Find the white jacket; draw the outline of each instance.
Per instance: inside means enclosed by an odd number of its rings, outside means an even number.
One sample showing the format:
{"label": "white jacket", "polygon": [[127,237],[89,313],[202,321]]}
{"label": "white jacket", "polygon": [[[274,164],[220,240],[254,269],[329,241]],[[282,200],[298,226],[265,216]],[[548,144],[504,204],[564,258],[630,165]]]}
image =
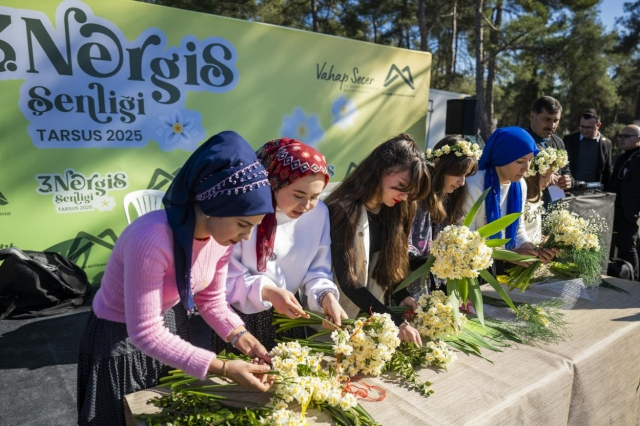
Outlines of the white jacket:
{"label": "white jacket", "polygon": [[246,314],[256,313],[272,308],[272,303],[262,300],[262,289],[267,285],[272,285],[289,290],[295,294],[299,289],[303,292],[310,310],[322,313],[322,309],[318,304],[318,296],[326,290],[330,290],[337,299],[339,296],[338,287],[334,284],[331,263],[329,216],[327,206],[320,200],[315,208],[296,219],[291,219],[278,209],[276,212],[277,228],[272,259],[267,262],[266,272],[258,272],[257,267],[256,243],[257,233],[254,231],[250,239],[238,243],[235,247],[233,257],[229,264],[227,280],[227,300],[237,309]]}

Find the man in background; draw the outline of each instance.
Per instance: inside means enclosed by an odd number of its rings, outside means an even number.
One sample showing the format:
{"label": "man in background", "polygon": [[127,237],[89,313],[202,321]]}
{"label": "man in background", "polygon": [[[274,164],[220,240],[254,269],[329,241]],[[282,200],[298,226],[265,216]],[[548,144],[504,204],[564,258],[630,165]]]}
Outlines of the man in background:
{"label": "man in background", "polygon": [[639,281],[639,262],[636,244],[638,237],[638,216],[640,212],[640,127],[633,124],[627,126],[621,130],[617,137],[618,143],[623,152],[616,160],[606,191],[616,193],[615,207],[614,211],[613,242],[617,249],[617,257],[631,263],[636,281]]}
{"label": "man in background", "polygon": [[[565,150],[565,146],[561,138],[555,134],[561,117],[562,107],[558,100],[549,96],[543,96],[535,101],[532,106],[530,114],[530,127],[526,129],[531,135],[540,149],[548,147]],[[561,189],[566,191],[572,188],[574,183],[568,164],[552,176],[551,185],[556,185]],[[543,198],[546,204],[554,198],[549,195],[549,187],[543,191]]]}
{"label": "man in background", "polygon": [[598,131],[601,125],[600,117],[595,109],[588,109],[581,115],[579,132],[565,136],[563,140],[568,153],[570,171],[572,176],[575,181],[591,182],[598,182],[602,183],[603,187],[607,186],[613,169],[611,159],[612,145],[611,140],[607,138]]}

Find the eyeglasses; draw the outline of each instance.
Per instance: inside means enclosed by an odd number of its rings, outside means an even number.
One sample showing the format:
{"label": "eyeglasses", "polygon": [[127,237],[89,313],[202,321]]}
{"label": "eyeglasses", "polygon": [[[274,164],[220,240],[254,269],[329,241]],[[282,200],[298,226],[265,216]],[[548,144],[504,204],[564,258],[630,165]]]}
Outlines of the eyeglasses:
{"label": "eyeglasses", "polygon": [[626,139],[632,137],[636,137],[640,136],[640,135],[632,134],[618,134],[617,137],[619,139]]}

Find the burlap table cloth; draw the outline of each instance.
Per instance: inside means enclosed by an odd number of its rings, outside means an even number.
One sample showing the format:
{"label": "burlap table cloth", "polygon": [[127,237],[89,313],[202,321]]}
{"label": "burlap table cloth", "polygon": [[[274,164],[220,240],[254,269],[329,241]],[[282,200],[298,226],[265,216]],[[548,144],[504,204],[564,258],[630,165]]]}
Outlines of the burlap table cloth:
{"label": "burlap table cloth", "polygon": [[[363,379],[366,384],[383,388],[386,397],[381,402],[360,402],[374,418],[383,425],[393,426],[424,425],[515,425],[519,424],[542,425],[560,425],[565,423],[569,412],[573,374],[571,366],[560,357],[528,347],[519,347],[491,355],[492,363],[479,358],[462,355],[451,367],[449,372],[438,372],[427,369],[420,372],[421,378],[432,382],[435,393],[426,399],[415,392],[398,385],[399,378],[394,375],[384,375],[378,378],[367,377]],[[137,424],[130,415],[153,412],[156,408],[146,403],[149,399],[163,392],[163,389],[152,389],[125,396],[128,407],[129,425]],[[310,410],[309,424],[314,425],[331,425],[330,419],[314,410]],[[268,395],[254,395],[248,396],[254,400],[268,401]]]}
{"label": "burlap table cloth", "polygon": [[540,349],[548,353],[560,356],[572,363],[574,372],[573,386],[568,421],[569,425],[640,425],[640,284],[615,278],[606,278],[609,282],[628,291],[631,294],[621,293],[601,286],[596,304],[580,299],[572,311],[567,311],[566,317],[571,324],[572,338],[555,345],[543,345]]}
{"label": "burlap table cloth", "polygon": [[[364,377],[364,381],[370,385],[381,387],[385,393],[384,401],[377,402],[361,401],[362,404],[377,421],[386,426],[433,425],[536,425],[545,426],[566,425],[640,425],[640,395],[638,389],[640,382],[640,284],[610,278],[612,283],[631,292],[627,294],[602,288],[597,302],[579,301],[573,310],[565,312],[573,336],[557,344],[532,347],[522,345],[510,347],[499,353],[482,351],[493,363],[477,357],[458,354],[458,359],[446,373],[423,368],[419,373],[421,379],[431,381],[434,394],[426,399],[399,384],[397,376],[385,375],[379,378]],[[126,395],[128,424],[134,425],[133,416],[153,409],[145,403],[159,391],[154,389]],[[308,422],[313,425],[329,425],[328,418],[312,409]],[[250,398],[255,399],[257,394],[251,394]]]}

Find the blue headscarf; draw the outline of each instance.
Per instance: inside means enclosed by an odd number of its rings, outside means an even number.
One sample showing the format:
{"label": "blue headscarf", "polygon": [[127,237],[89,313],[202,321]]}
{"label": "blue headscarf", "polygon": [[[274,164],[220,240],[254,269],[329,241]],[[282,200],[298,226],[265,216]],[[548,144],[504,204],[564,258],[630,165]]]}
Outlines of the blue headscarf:
{"label": "blue headscarf", "polygon": [[[500,200],[500,182],[495,167],[504,166],[531,153],[537,155],[539,150],[532,136],[524,129],[517,127],[508,127],[498,129],[491,135],[486,144],[479,162],[479,170],[486,170],[484,188],[492,188],[485,200],[486,219],[488,224],[501,217]],[[507,214],[522,212],[522,191],[520,182],[512,182],[507,197]],[[506,228],[506,238],[510,239],[506,246],[509,250],[515,248],[517,230],[520,218]],[[490,239],[500,238],[500,232],[491,236]]]}
{"label": "blue headscarf", "polygon": [[189,313],[194,311],[193,295],[190,282],[192,253],[195,227],[195,214],[194,203],[197,203],[205,215],[217,217],[250,216],[273,213],[272,198],[266,172],[250,145],[237,132],[225,131],[212,137],[204,143],[190,156],[173,181],[163,199],[169,225],[173,231],[176,278],[179,295],[182,303]]}

